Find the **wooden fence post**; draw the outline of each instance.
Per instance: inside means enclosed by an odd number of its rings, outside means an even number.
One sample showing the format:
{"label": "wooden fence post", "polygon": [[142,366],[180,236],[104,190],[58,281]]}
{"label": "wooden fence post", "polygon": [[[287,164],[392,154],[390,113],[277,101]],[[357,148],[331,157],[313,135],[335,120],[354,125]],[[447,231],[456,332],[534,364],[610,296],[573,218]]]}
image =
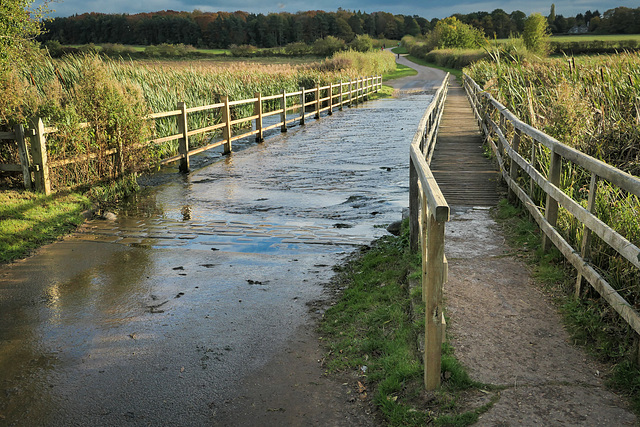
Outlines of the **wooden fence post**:
{"label": "wooden fence post", "polygon": [[330,82],[328,91],[329,105],[328,115],[332,115],[333,113],[333,84]]}
{"label": "wooden fence post", "polygon": [[[598,177],[596,173],[592,173],[589,189],[587,208],[588,211],[593,214],[595,209]],[[592,232],[590,228],[583,224],[583,236],[581,244],[581,250],[580,255],[582,259],[584,259],[589,256],[589,251]],[[583,278],[579,269],[575,287],[575,299],[579,298],[581,293],[582,280]]]}
{"label": "wooden fence post", "polygon": [[256,142],[264,142],[263,127],[263,117],[262,98],[260,92],[255,92],[254,97],[258,99],[254,104],[254,111],[253,115],[257,117],[255,122],[256,132],[257,130],[256,137]]}
{"label": "wooden fence post", "polygon": [[351,107],[353,104],[352,98],[353,100],[352,92],[352,81],[350,78],[349,83],[349,92],[348,90],[349,96],[349,106]]}
{"label": "wooden fence post", "polygon": [[340,87],[339,94],[340,98],[339,107],[340,111],[343,111],[343,106],[344,102],[343,97],[343,83],[341,79],[340,81]]}
{"label": "wooden fence post", "polygon": [[[515,160],[511,159],[510,162],[510,177],[514,182],[517,181],[519,169],[517,164]],[[521,136],[521,130],[516,129],[513,137],[512,144],[512,148],[517,154],[519,147]],[[508,198],[513,202],[517,201],[517,196],[509,186],[508,193]]]}
{"label": "wooden fence post", "polygon": [[26,144],[25,139],[25,135],[24,126],[20,124],[14,126],[14,131],[16,139],[18,146],[18,151],[20,162],[22,168],[23,174],[23,178],[25,189],[32,190],[33,187],[32,183],[30,166],[30,161]]}
{"label": "wooden fence post", "polygon": [[51,191],[48,166],[47,162],[46,141],[43,121],[39,118],[32,122],[33,130],[34,132],[31,147],[34,164],[36,169],[34,173],[35,181],[35,190],[44,194],[49,195]]}
{"label": "wooden fence post", "polygon": [[281,111],[281,132],[287,132],[287,117],[286,110],[287,112],[286,94],[286,90],[283,89],[282,94],[280,101],[282,113]]}
{"label": "wooden fence post", "polygon": [[434,390],[440,387],[441,381],[441,349],[443,333],[442,310],[442,296],[443,280],[445,276],[444,263],[445,223],[437,221],[434,213],[430,212],[428,217],[427,238],[427,260],[426,271],[423,277],[425,300],[425,344],[424,363],[425,367],[424,378],[426,390]]}
{"label": "wooden fence post", "polygon": [[189,149],[188,130],[187,117],[186,104],[182,101],[177,103],[177,109],[180,110],[180,115],[177,116],[177,121],[178,131],[181,135],[179,142],[178,152],[181,156],[179,168],[180,172],[188,173],[190,168],[189,159]]}
{"label": "wooden fence post", "polygon": [[225,104],[222,111],[222,119],[226,126],[223,129],[223,137],[225,141],[224,148],[224,154],[229,154],[232,150],[231,135],[232,137],[231,118],[229,100],[229,96],[223,96],[222,100]]}
{"label": "wooden fence post", "polygon": [[[562,157],[553,150],[551,152],[551,160],[547,180],[554,186],[559,187],[560,185]],[[547,193],[545,208],[545,218],[553,228],[556,226],[558,214],[558,202]],[[550,249],[552,243],[545,233],[543,236],[543,249],[546,250]]]}
{"label": "wooden fence post", "polygon": [[318,82],[315,90],[316,102],[316,111],[315,118],[318,119],[320,118],[320,85]]}
{"label": "wooden fence post", "polygon": [[306,103],[305,94],[305,89],[304,87],[300,87],[301,94],[300,95],[300,106],[301,104],[300,111],[300,125],[304,125],[305,123],[305,101]]}
{"label": "wooden fence post", "polygon": [[119,133],[117,144],[118,144],[117,149],[116,156],[117,168],[117,172],[114,176],[123,176],[125,171],[124,152],[124,146],[120,132]]}
{"label": "wooden fence post", "polygon": [[418,175],[412,158],[410,156],[410,173],[409,182],[410,186],[409,191],[409,204],[410,238],[410,252],[417,252],[419,239],[419,200]]}

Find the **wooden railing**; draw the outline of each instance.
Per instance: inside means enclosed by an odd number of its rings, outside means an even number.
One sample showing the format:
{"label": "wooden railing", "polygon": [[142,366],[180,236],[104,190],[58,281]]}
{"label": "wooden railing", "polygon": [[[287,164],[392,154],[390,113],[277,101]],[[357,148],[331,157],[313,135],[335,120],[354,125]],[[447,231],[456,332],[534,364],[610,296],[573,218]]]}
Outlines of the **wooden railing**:
{"label": "wooden railing", "polygon": [[[508,185],[511,197],[517,196],[544,233],[545,250],[553,243],[577,271],[575,290],[576,297],[580,297],[583,278],[611,305],[636,333],[640,334],[640,314],[611,285],[589,260],[591,237],[594,233],[620,256],[627,260],[633,267],[640,268],[640,248],[603,222],[594,214],[599,180],[606,180],[609,184],[640,198],[640,180],[635,177],[566,145],[523,122],[490,95],[479,87],[470,77],[464,75],[464,85],[479,124],[497,159],[504,179]],[[563,162],[586,171],[591,177],[586,209],[563,190],[560,183]],[[559,205],[582,224],[584,231],[580,247],[573,248],[556,229]],[[526,160],[520,153],[522,140],[529,137],[533,148],[540,144],[550,151],[550,164],[546,175],[536,168],[536,149],[531,150],[531,161]],[[533,201],[534,185],[538,186],[546,195],[546,202],[543,209]],[[523,176],[530,186],[526,190],[519,185]],[[505,135],[511,135],[510,142]]]}
{"label": "wooden railing", "polygon": [[449,74],[447,74],[421,119],[410,146],[410,188],[409,192],[410,218],[410,249],[415,252],[420,245],[422,253],[422,294],[425,305],[425,340],[424,363],[424,379],[426,390],[434,390],[440,386],[441,372],[441,349],[444,333],[444,317],[442,307],[442,288],[447,279],[447,262],[444,253],[445,233],[445,223],[449,221],[449,207],[436,182],[429,167],[431,162],[448,89]]}
{"label": "wooden railing", "polygon": [[[52,190],[49,178],[49,169],[79,162],[92,160],[100,156],[115,156],[116,175],[124,172],[122,149],[139,149],[152,144],[158,144],[178,140],[178,154],[160,161],[162,165],[180,160],[180,171],[189,171],[189,157],[207,150],[222,146],[225,154],[232,152],[232,143],[237,140],[255,135],[256,141],[262,142],[266,131],[277,128],[283,132],[287,132],[287,126],[297,121],[302,126],[310,115],[318,119],[324,111],[331,115],[334,109],[366,100],[370,94],[379,90],[382,85],[382,76],[374,76],[307,89],[303,88],[296,92],[265,96],[255,92],[254,98],[233,101],[224,96],[221,103],[187,108],[184,102],[178,102],[175,110],[148,115],[147,120],[155,120],[165,118],[176,118],[178,133],[161,137],[142,143],[127,147],[121,145],[100,153],[90,153],[52,161],[47,161],[46,136],[59,131],[54,127],[45,127],[41,119],[35,120],[27,130],[22,125],[16,126],[13,132],[0,133],[0,140],[14,140],[18,146],[20,164],[0,164],[0,171],[23,173],[25,188],[49,194]],[[195,129],[188,129],[188,115],[193,113],[218,111],[221,119],[217,124]],[[221,132],[221,140],[211,140],[206,145],[190,149],[189,138],[198,135],[208,135],[216,131]],[[232,117],[231,108],[252,104],[253,114],[246,117]],[[237,134],[233,134],[234,126],[254,122],[252,130]],[[279,115],[279,122],[263,127],[263,120],[268,117]],[[279,108],[271,110],[264,108],[265,103],[270,104],[279,100]],[[89,123],[82,123],[80,127],[90,127]],[[27,147],[26,138],[30,140],[30,151]],[[295,116],[290,116],[295,112],[299,113]]]}

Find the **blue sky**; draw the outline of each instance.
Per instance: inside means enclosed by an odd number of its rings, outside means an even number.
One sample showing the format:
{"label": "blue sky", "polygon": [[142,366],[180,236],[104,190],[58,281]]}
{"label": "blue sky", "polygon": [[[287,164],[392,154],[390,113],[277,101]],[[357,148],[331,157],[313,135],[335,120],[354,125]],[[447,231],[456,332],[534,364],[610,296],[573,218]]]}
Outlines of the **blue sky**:
{"label": "blue sky", "polygon": [[[303,0],[277,0],[273,1],[257,0],[220,0],[213,2],[201,0],[58,0],[50,4],[50,9],[55,10],[49,16],[67,16],[89,12],[114,13],[126,13],[130,14],[163,10],[191,11],[198,9],[207,12],[225,11],[230,12],[240,10],[252,13],[289,12],[294,13],[300,11],[315,10],[334,11],[341,7],[348,10],[360,10],[367,13],[382,11],[394,14],[417,15],[427,18],[443,18],[456,13],[468,13],[480,11],[490,12],[499,8],[509,13],[518,9],[528,14],[537,12],[548,16],[552,1],[534,0],[523,2],[516,2],[500,0],[398,0],[394,1],[372,0],[368,1],[356,0],[323,0],[311,2]],[[605,1],[582,0],[574,1],[562,0],[555,1],[556,13],[569,17],[589,10],[602,12],[620,6],[638,8],[638,0]]]}

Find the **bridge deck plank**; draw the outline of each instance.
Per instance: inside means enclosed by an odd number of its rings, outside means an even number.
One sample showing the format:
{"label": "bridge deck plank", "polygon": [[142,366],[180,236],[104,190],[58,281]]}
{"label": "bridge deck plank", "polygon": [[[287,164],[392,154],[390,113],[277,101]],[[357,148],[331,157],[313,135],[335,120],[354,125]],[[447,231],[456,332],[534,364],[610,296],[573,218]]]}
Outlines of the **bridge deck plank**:
{"label": "bridge deck plank", "polygon": [[431,164],[431,169],[436,180],[447,201],[450,206],[495,206],[500,198],[499,172],[490,159],[484,156],[483,140],[472,110],[462,87],[456,82],[452,80],[450,86],[438,135],[436,146]]}

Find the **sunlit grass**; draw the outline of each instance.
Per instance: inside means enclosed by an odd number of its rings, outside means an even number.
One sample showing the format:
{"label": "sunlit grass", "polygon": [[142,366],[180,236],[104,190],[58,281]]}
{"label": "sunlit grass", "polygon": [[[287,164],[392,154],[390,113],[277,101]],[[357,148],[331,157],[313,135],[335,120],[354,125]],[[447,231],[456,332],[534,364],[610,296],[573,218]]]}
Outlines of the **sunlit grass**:
{"label": "sunlit grass", "polygon": [[60,193],[48,196],[24,191],[1,191],[0,196],[0,263],[5,263],[25,256],[35,249],[44,244],[52,241],[74,229],[85,219],[81,213],[91,205],[87,197],[74,193]]}

